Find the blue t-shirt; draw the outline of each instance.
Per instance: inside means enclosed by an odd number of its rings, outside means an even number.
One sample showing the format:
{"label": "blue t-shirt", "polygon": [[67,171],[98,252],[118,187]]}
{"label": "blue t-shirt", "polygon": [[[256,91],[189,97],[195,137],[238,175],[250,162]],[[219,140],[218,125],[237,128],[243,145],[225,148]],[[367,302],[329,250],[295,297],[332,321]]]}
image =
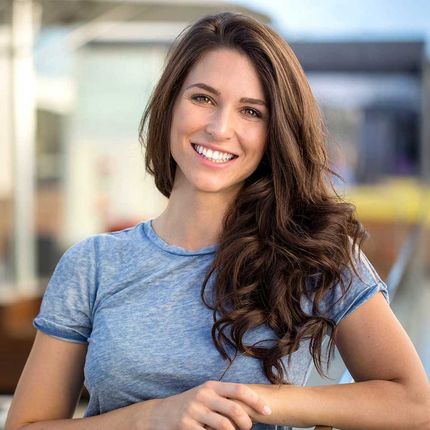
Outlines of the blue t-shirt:
{"label": "blue t-shirt", "polygon": [[[218,380],[241,383],[270,384],[263,371],[259,360],[239,353],[229,370],[221,377],[229,362],[224,361],[212,342],[211,329],[213,324],[212,311],[204,305],[200,296],[201,284],[219,245],[213,245],[193,251],[168,244],[155,233],[150,220],[120,231],[93,235],[71,246],[60,259],[45,291],[40,310],[33,322],[34,327],[49,335],[68,341],[88,344],[84,373],[86,387],[91,397],[84,417],[94,416],[138,402],[154,398],[164,398],[188,390],[209,380]],[[362,252],[359,264],[360,279],[354,274],[352,286],[347,294],[331,308],[331,316],[337,323],[380,290],[389,302],[386,286]],[[303,341],[299,349],[292,354],[290,368],[286,356],[283,361],[288,372],[288,381],[297,385],[304,385],[311,371],[312,358],[309,352],[309,341]],[[249,345],[260,340],[277,338],[275,334],[268,326],[260,326],[244,334],[244,343]],[[340,297],[341,291],[337,286],[321,309],[327,308]],[[214,273],[206,286],[205,296],[211,304]],[[303,310],[311,313],[311,302],[303,298]],[[274,429],[275,426],[256,424],[253,429]]]}

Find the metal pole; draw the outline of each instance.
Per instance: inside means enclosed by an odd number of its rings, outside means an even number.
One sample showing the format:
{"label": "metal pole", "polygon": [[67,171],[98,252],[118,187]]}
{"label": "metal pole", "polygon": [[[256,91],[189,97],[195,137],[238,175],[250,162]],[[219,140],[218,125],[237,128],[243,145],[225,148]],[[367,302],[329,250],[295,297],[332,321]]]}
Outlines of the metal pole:
{"label": "metal pole", "polygon": [[34,37],[33,30],[34,5],[32,0],[13,0],[12,5],[11,35],[12,95],[12,129],[13,163],[14,205],[13,211],[14,221],[13,260],[14,266],[15,289],[20,296],[31,296],[37,292],[37,277],[35,271],[35,222],[34,218],[35,174],[35,80],[33,60],[33,43]]}

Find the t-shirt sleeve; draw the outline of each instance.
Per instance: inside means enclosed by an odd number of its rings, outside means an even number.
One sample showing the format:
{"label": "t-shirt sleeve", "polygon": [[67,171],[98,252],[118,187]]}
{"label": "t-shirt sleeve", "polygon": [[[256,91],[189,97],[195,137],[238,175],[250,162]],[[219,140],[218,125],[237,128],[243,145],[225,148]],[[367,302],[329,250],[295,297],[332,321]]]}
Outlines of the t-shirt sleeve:
{"label": "t-shirt sleeve", "polygon": [[87,343],[92,329],[92,304],[94,303],[96,284],[95,249],[94,236],[85,239],[70,247],[61,257],[50,279],[43,296],[39,312],[33,321],[33,326],[47,334],[65,340],[80,343]]}
{"label": "t-shirt sleeve", "polygon": [[[328,290],[323,297],[320,303],[318,315],[334,320],[335,324],[337,325],[355,310],[380,291],[389,305],[390,301],[387,285],[381,279],[379,275],[362,250],[355,250],[353,260],[357,273],[354,272],[350,266],[346,267],[342,272],[342,278],[344,282],[344,289],[340,283],[338,283]],[[302,303],[302,307],[305,312],[312,315],[312,306],[315,295],[312,292],[310,299],[304,297]]]}
{"label": "t-shirt sleeve", "polygon": [[[340,284],[337,284],[330,292],[325,300],[325,304],[329,318],[333,319],[337,325],[355,310],[380,291],[389,305],[390,301],[387,285],[381,279],[379,275],[362,250],[354,252],[354,261],[358,275],[353,270],[349,268],[344,273],[345,286],[347,290],[343,291]],[[350,280],[352,284],[348,287]]]}

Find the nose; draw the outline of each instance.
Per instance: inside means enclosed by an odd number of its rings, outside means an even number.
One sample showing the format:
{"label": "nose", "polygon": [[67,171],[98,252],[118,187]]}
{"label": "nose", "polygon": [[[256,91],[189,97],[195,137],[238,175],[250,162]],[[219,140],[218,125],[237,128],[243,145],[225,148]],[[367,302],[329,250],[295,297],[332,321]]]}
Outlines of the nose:
{"label": "nose", "polygon": [[215,110],[207,124],[206,129],[207,133],[211,135],[215,141],[221,141],[230,139],[234,133],[234,121],[232,113],[230,112],[228,108],[220,108]]}

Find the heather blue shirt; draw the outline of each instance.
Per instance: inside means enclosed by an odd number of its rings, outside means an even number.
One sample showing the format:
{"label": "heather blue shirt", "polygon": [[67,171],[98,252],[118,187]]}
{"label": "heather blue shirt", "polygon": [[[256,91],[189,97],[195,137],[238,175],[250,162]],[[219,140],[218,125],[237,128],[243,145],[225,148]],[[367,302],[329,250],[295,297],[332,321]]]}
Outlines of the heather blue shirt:
{"label": "heather blue shirt", "polygon": [[[157,235],[150,220],[120,231],[93,235],[71,246],[60,259],[46,289],[39,313],[33,321],[34,327],[49,335],[68,341],[88,344],[84,373],[86,387],[91,397],[84,417],[94,416],[147,399],[167,397],[188,390],[209,380],[219,380],[227,366],[212,341],[210,333],[213,324],[212,311],[202,303],[200,296],[202,282],[219,245],[214,245],[192,251],[168,244]],[[360,280],[355,274],[349,292],[331,308],[331,317],[339,322],[380,290],[389,302],[386,286],[362,253],[359,263]],[[269,384],[259,360],[239,354],[221,380],[242,383]],[[297,385],[305,385],[313,363],[308,349],[310,341],[304,341],[292,356],[290,368],[286,356],[283,361],[288,371],[289,381]],[[276,338],[274,332],[266,326],[259,326],[244,336],[244,343],[251,344],[259,340]],[[326,309],[340,297],[340,288],[336,287],[321,309]],[[204,294],[210,304],[214,277],[212,275]],[[302,305],[307,312],[311,313],[311,303],[303,298]],[[253,429],[274,429],[275,426],[256,424]],[[270,346],[263,341],[259,346]]]}

